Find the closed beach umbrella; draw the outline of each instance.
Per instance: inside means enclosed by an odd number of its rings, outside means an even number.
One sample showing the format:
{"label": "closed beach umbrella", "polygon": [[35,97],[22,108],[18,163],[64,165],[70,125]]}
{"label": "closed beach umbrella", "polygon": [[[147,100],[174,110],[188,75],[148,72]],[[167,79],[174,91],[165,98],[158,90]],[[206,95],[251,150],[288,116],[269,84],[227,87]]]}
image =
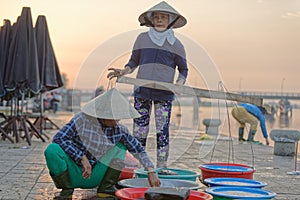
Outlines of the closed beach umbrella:
{"label": "closed beach umbrella", "polygon": [[8,61],[6,66],[5,79],[5,86],[8,91],[17,91],[28,95],[29,93],[38,94],[41,89],[40,79],[39,72],[37,55],[36,40],[32,22],[31,12],[29,7],[23,7],[22,12],[13,28],[12,34],[12,38],[9,50]]}
{"label": "closed beach umbrella", "polygon": [[[2,98],[6,93],[6,91],[4,87],[4,80],[3,82],[4,77],[7,59],[9,45],[10,43],[11,24],[9,20],[5,19],[2,27],[0,27],[0,97]],[[13,143],[14,142],[13,140],[8,134],[5,130],[0,127],[0,131],[2,138],[3,139],[7,138],[8,139]],[[4,121],[7,119],[5,115],[2,113],[1,112],[1,117],[5,119]]]}
{"label": "closed beach umbrella", "polygon": [[63,86],[63,83],[60,72],[55,55],[49,34],[46,18],[45,16],[40,15],[37,19],[35,27],[35,31],[37,44],[38,62],[40,76],[40,80],[42,85],[42,91],[47,91],[58,88]]}
{"label": "closed beach umbrella", "polygon": [[3,26],[0,29],[0,97],[2,97],[5,95],[4,80],[3,82],[6,67],[8,54],[9,47],[11,39],[11,24],[10,20],[5,19],[4,22]]}
{"label": "closed beach umbrella", "polygon": [[[45,16],[39,15],[36,22],[35,29],[36,39],[37,43],[38,61],[40,79],[42,87],[42,92],[52,90],[63,86],[63,82],[55,55],[53,47],[51,41],[47,23]],[[40,101],[41,105],[40,108],[40,112],[41,116],[36,119],[34,123],[40,130],[43,129],[44,124],[47,120],[58,129],[60,128],[47,117],[43,116],[44,107],[42,97],[40,94]]]}

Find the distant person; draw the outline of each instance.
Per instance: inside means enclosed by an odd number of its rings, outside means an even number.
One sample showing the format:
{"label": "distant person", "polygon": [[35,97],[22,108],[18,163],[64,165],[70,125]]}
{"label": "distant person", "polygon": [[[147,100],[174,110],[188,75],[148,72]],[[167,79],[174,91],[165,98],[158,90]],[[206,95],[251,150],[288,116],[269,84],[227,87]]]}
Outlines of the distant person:
{"label": "distant person", "polygon": [[[141,14],[138,18],[142,26],[150,27],[149,31],[141,33],[136,39],[129,62],[126,64],[124,69],[108,68],[112,71],[108,74],[108,78],[119,77],[131,73],[138,67],[137,78],[142,79],[174,83],[176,68],[179,73],[175,84],[183,85],[186,80],[188,72],[185,49],[183,45],[174,34],[173,29],[182,27],[187,23],[186,19],[167,3],[163,1]],[[167,167],[167,162],[169,155],[169,128],[172,105],[174,98],[174,93],[170,91],[140,87],[134,87],[134,106],[142,116],[139,118],[134,119],[133,134],[142,144],[145,148],[149,130],[149,126],[152,104],[154,104],[154,111],[156,127],[157,153],[157,167]]]}
{"label": "distant person", "polygon": [[98,87],[95,91],[93,95],[93,99],[94,98],[98,96],[104,92],[106,91],[104,90],[103,86],[99,86],[101,87]]}
{"label": "distant person", "polygon": [[44,106],[44,110],[48,110],[52,109],[52,104],[51,106],[53,98],[53,97],[52,93],[48,92],[46,92],[45,95],[44,99],[43,97]]}
{"label": "distant person", "polygon": [[259,121],[260,125],[263,135],[265,139],[266,145],[269,145],[268,135],[266,127],[265,118],[265,114],[270,114],[272,113],[271,108],[268,104],[264,104],[263,106],[258,106],[251,104],[243,103],[241,103],[232,109],[232,116],[240,123],[238,139],[240,141],[246,141],[243,137],[244,135],[244,129],[247,123],[250,124],[250,128],[247,141],[257,143],[260,143],[255,141],[254,142],[254,137],[257,130],[258,123]]}
{"label": "distant person", "polygon": [[116,190],[114,186],[118,181],[124,164],[124,159],[127,149],[141,163],[148,172],[148,180],[150,186],[160,186],[160,181],[155,172],[153,164],[143,147],[135,137],[131,135],[128,129],[123,125],[119,124],[119,119],[134,118],[141,116],[130,104],[128,100],[121,95],[116,89],[112,89],[104,93],[93,99],[83,106],[82,111],[78,113],[62,128],[57,133],[53,138],[53,143],[48,145],[47,149],[44,152],[48,169],[56,187],[63,190],[59,194],[55,199],[71,199],[73,194],[74,188],[93,188],[98,187],[97,192],[97,197],[105,199],[109,198],[113,198]]}
{"label": "distant person", "polygon": [[51,108],[53,111],[53,113],[56,113],[59,108],[59,103],[62,99],[62,98],[59,92],[55,91],[50,93],[52,94],[51,104]]}
{"label": "distant person", "polygon": [[290,111],[290,116],[292,116],[292,106],[288,100],[289,99],[281,99],[278,104],[278,108],[279,108],[280,115],[288,115]]}

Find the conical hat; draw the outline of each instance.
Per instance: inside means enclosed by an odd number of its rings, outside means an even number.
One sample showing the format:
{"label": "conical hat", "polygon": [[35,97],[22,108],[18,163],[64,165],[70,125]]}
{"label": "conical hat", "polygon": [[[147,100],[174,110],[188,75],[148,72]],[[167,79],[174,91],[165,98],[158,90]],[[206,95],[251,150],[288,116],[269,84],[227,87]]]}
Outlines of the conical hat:
{"label": "conical hat", "polygon": [[137,118],[141,116],[130,104],[128,100],[117,90],[117,89],[113,88],[106,92],[96,97],[84,105],[81,110],[86,114],[97,118],[108,119],[122,119]]}
{"label": "conical hat", "polygon": [[265,109],[268,114],[272,114],[272,109],[270,105],[266,103],[263,105],[264,110]]}
{"label": "conical hat", "polygon": [[141,14],[138,19],[141,24],[149,27],[150,25],[150,24],[146,22],[151,21],[148,17],[152,15],[149,13],[156,12],[164,12],[172,14],[176,16],[175,19],[178,15],[179,18],[174,24],[172,27],[173,28],[179,28],[183,26],[187,23],[187,20],[177,11],[167,3],[164,1],[162,1],[162,2],[154,6],[147,11]]}

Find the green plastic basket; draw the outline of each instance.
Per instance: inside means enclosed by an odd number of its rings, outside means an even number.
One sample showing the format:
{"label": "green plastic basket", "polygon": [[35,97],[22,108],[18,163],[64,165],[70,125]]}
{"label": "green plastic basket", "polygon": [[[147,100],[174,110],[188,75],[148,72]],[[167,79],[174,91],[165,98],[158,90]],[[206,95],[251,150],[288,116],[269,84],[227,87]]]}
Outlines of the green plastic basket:
{"label": "green plastic basket", "polygon": [[[200,173],[193,171],[184,169],[174,168],[157,168],[155,169],[156,173],[160,179],[178,179],[192,181],[196,181],[197,177],[201,176],[200,175]],[[148,173],[142,168],[135,170],[134,173],[137,178],[146,178],[148,177]],[[176,173],[178,175],[166,175],[157,173],[162,169],[164,170],[168,170]]]}

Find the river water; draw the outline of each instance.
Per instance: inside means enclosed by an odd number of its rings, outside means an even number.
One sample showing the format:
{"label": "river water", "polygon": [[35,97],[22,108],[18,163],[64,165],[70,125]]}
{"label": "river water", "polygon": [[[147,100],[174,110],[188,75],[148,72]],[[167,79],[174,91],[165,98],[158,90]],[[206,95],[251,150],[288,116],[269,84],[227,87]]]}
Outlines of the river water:
{"label": "river water", "polygon": [[[231,116],[232,105],[227,107],[223,105],[219,106],[214,104],[216,106],[200,106],[197,113],[197,108],[194,107],[194,102],[189,99],[178,102],[175,101],[172,108],[172,113],[170,123],[170,130],[177,134],[181,132],[193,138],[199,134],[205,133],[206,126],[201,122],[205,119],[220,119],[222,123],[219,127],[219,133],[223,136],[231,136],[237,139],[239,125],[237,121]],[[273,117],[267,117],[266,124],[268,134],[270,134],[270,131],[274,129],[280,129],[284,128],[295,129],[300,131],[300,109],[295,109],[294,107],[292,116],[288,115],[289,116],[284,115],[282,116],[278,114]],[[265,143],[260,127],[258,124],[257,132],[254,139]],[[150,133],[155,138],[155,127],[154,123],[155,121],[152,113],[150,123]],[[132,131],[132,119],[125,119],[120,122],[125,125]],[[63,123],[68,121],[71,115],[61,116],[60,117],[58,113],[57,118],[61,118],[61,122]],[[244,134],[244,138],[247,138],[249,129],[249,126],[247,126]],[[271,146],[274,146],[274,142],[270,139],[269,140]],[[300,144],[299,147],[300,150]]]}
{"label": "river water", "polygon": [[[173,106],[173,111],[171,119],[171,125],[177,125],[187,127],[192,127],[196,128],[200,133],[205,131],[205,125],[201,122],[205,119],[210,119],[212,118],[219,119],[223,122],[219,127],[219,133],[226,136],[238,137],[238,132],[239,124],[231,115],[231,111],[233,107],[219,106],[221,107],[215,106],[200,106],[199,108],[197,124],[195,125],[193,119],[195,115],[196,115],[192,106]],[[282,129],[286,128],[300,130],[300,109],[293,109],[293,115],[284,115],[276,114],[273,116],[266,116],[266,125],[268,134],[270,135],[270,131],[274,129]],[[265,141],[259,124],[256,132],[255,139],[263,142]],[[244,138],[247,138],[249,127],[248,124],[245,129]],[[271,147],[274,145],[273,140],[269,139]]]}

